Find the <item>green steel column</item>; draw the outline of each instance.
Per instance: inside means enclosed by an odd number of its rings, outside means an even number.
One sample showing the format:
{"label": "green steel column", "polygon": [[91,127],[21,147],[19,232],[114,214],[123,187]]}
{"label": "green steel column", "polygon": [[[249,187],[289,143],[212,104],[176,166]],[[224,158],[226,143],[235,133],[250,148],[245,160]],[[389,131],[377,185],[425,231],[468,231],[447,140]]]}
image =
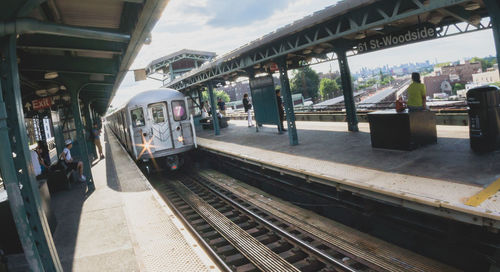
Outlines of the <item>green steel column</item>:
{"label": "green steel column", "polygon": [[[28,146],[27,131],[25,126],[16,51],[16,36],[12,35],[1,39],[1,52],[2,56],[1,71],[1,83],[6,107],[0,109],[3,119],[1,123],[5,127],[5,112],[8,116],[7,123],[9,130],[9,138],[3,142],[9,142],[10,146],[4,146],[0,152],[0,164],[3,178],[9,193],[10,205],[17,205],[13,210],[14,218],[23,247],[26,251],[26,258],[34,271],[63,271],[59,259],[52,237],[48,223],[41,205],[41,200]],[[21,185],[21,191],[22,201],[19,197],[18,190]],[[3,128],[2,135],[5,139],[7,133]],[[29,228],[25,225],[28,218]]]}
{"label": "green steel column", "polygon": [[[90,104],[88,101],[84,101],[84,112],[85,118],[87,121],[87,126],[86,131],[87,133],[91,133],[95,121],[92,119],[90,111]],[[90,158],[91,156],[91,161],[97,159],[97,153],[95,145],[93,141],[87,141],[87,145]],[[88,140],[91,137],[87,137]]]}
{"label": "green steel column", "polygon": [[64,146],[64,139],[65,141],[62,131],[62,125],[60,121],[59,111],[55,115],[51,115],[51,119],[54,133],[54,138],[56,146],[57,154],[61,154],[63,152]]}
{"label": "green steel column", "polygon": [[173,81],[175,77],[174,78],[173,66],[172,68],[172,63],[170,63],[169,66],[170,80]]}
{"label": "green steel column", "polygon": [[281,93],[284,99],[284,104],[287,122],[287,126],[290,145],[295,146],[293,145],[298,145],[298,137],[296,127],[294,110],[293,105],[292,96],[290,88],[289,77],[288,79],[286,60],[281,58],[278,62],[281,86]]}
{"label": "green steel column", "polygon": [[483,0],[486,5],[492,24],[492,28],[495,42],[496,50],[497,63],[500,65],[500,3],[496,0]]}
{"label": "green steel column", "polygon": [[345,50],[340,50],[336,52],[338,58],[341,77],[343,93],[348,125],[348,130],[355,132],[359,131],[358,126],[358,122],[356,113],[356,109],[354,101],[353,92],[353,88],[351,76],[347,58]]}
{"label": "green steel column", "polygon": [[220,135],[219,123],[218,121],[216,109],[217,105],[215,99],[215,97],[213,91],[213,83],[210,81],[208,81],[208,89],[210,100],[211,108],[211,112],[213,120],[213,124],[215,135]]}
{"label": "green steel column", "polygon": [[92,175],[90,158],[88,152],[86,136],[85,129],[82,124],[81,115],[78,96],[79,92],[79,88],[68,88],[70,92],[71,100],[71,104],[73,116],[75,124],[77,139],[79,146],[80,151],[81,149],[81,157],[83,164],[83,171],[87,181],[88,190],[92,191],[95,189],[93,177]]}

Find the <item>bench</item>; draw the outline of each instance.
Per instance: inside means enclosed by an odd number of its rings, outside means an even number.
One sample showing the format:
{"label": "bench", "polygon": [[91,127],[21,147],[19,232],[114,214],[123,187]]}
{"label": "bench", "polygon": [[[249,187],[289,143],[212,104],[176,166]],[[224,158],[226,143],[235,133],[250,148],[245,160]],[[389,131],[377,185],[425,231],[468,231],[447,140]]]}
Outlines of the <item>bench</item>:
{"label": "bench", "polygon": [[372,112],[367,114],[370,127],[370,132],[372,147],[377,148],[381,148],[403,150],[413,150],[421,146],[437,143],[436,122],[435,113],[430,111],[411,112],[406,111],[398,113],[394,110],[383,110]]}
{"label": "bench", "polygon": [[76,170],[68,170],[68,167],[64,161],[59,161],[58,163],[51,165],[49,172],[47,175],[48,178],[47,181],[50,192],[53,193],[62,190],[67,190],[71,189],[71,183],[76,180]]}
{"label": "bench", "polygon": [[[203,129],[211,129],[213,130],[212,118],[210,117],[211,118],[206,118],[200,119],[199,123],[201,124]],[[227,117],[220,117],[218,118],[219,122],[219,126],[220,128],[224,128],[228,127],[228,120],[231,118]]]}

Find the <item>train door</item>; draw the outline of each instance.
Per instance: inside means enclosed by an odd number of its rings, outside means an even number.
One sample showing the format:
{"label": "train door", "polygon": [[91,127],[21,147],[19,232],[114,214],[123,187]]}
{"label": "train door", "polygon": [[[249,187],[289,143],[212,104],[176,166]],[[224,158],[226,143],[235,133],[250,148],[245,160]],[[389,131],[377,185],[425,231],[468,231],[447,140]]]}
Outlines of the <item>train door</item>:
{"label": "train door", "polygon": [[[132,129],[133,140],[132,141],[135,145],[132,150],[132,151],[137,157],[139,153],[140,154],[144,147],[140,145],[144,145],[143,137],[144,139],[143,133],[144,135],[147,131],[145,129],[145,118],[144,114],[143,109],[142,107],[138,107],[136,108],[135,108],[130,111]],[[135,158],[138,159],[140,158]]]}
{"label": "train door", "polygon": [[151,130],[153,139],[152,143],[156,152],[157,151],[173,148],[173,144],[171,132],[170,128],[170,124],[167,111],[167,105],[164,103],[157,103],[148,105],[148,110],[151,117]]}

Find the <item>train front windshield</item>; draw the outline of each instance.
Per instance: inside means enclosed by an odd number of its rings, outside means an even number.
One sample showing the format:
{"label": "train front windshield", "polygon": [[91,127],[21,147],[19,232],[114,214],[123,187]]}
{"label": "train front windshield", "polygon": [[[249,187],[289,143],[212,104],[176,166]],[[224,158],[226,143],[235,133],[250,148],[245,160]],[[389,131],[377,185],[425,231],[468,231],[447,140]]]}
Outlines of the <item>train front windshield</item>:
{"label": "train front windshield", "polygon": [[179,121],[186,120],[187,118],[187,113],[185,103],[186,102],[178,100],[180,101],[172,101],[172,109],[175,121]]}

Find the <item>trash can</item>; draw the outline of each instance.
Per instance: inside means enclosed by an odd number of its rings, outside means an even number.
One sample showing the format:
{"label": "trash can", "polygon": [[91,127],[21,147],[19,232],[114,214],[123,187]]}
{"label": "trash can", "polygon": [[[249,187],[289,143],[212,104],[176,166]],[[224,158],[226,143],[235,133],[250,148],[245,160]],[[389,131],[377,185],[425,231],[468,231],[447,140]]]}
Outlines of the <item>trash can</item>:
{"label": "trash can", "polygon": [[477,152],[490,152],[500,148],[500,89],[495,86],[483,86],[471,89],[467,93],[467,103],[469,107],[469,125],[470,145],[473,150]]}

